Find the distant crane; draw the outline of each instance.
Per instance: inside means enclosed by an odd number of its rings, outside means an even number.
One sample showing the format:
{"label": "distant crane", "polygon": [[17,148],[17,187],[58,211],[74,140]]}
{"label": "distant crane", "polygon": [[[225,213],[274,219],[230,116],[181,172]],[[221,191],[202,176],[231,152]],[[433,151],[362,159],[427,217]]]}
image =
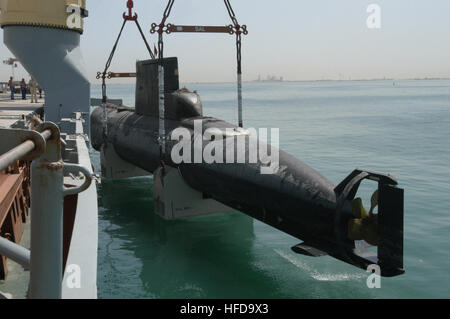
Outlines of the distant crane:
{"label": "distant crane", "polygon": [[15,78],[15,74],[14,69],[18,67],[17,63],[15,62],[19,62],[19,60],[15,58],[9,58],[8,60],[4,60],[2,64],[9,65],[12,67],[12,75],[13,79]]}

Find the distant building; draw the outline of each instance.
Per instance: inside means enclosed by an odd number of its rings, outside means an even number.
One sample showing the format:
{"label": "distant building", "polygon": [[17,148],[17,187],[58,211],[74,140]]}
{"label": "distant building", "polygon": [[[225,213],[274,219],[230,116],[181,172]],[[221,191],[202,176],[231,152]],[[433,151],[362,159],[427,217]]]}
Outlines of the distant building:
{"label": "distant building", "polygon": [[257,82],[283,82],[284,80],[284,79],[281,75],[280,77],[272,75],[266,75],[268,76],[264,79],[261,78],[261,75],[258,75],[258,79],[254,81]]}

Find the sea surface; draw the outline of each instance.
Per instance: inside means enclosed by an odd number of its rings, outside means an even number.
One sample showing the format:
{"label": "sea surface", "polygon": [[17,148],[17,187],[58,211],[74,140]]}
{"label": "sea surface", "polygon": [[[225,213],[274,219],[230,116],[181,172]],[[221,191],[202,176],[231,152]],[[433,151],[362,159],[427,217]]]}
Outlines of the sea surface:
{"label": "sea surface", "polygon": [[[369,289],[366,284],[369,273],[329,257],[311,258],[293,253],[290,248],[300,241],[238,212],[173,221],[164,221],[153,213],[153,182],[151,177],[113,181],[103,180],[99,188],[99,230],[98,293],[100,298],[450,298],[450,80],[410,80],[404,81],[340,81],[261,83],[244,83],[244,127],[280,128],[280,148],[292,154],[317,170],[337,185],[356,167],[392,174],[405,190],[405,275],[393,278],[381,278],[381,289]],[[217,117],[233,123],[237,122],[236,84],[186,84],[187,88],[198,91],[203,101],[205,115]],[[108,86],[108,98],[122,98],[125,105],[134,106],[134,85],[115,86]],[[366,207],[370,206],[368,199],[375,185],[370,184],[362,189]],[[95,168],[99,170],[99,153],[92,151]],[[100,87],[93,87],[92,97],[101,97]]]}

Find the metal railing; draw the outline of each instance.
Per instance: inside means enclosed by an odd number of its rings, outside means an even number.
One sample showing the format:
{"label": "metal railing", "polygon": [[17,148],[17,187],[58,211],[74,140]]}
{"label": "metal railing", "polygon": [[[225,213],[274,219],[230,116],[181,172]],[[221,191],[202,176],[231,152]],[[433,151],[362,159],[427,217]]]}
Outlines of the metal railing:
{"label": "metal railing", "polygon": [[[62,161],[60,130],[54,123],[41,123],[36,131],[26,130],[0,129],[0,155],[0,171],[4,170],[20,160],[32,161],[31,170],[31,211],[32,215],[31,230],[31,248],[28,250],[3,238],[0,238],[0,254],[18,263],[30,271],[30,286],[29,297],[41,299],[61,299],[62,289],[63,263],[63,204],[65,196],[77,194],[87,189],[92,181],[92,176],[88,169],[76,164],[67,164]],[[64,184],[64,173],[82,173],[85,177],[82,185],[76,187],[66,188]]]}
{"label": "metal railing", "polygon": [[[16,162],[16,161],[21,160],[30,155],[33,151],[37,153],[44,151],[40,148],[42,145],[42,141],[36,142],[36,139],[40,138],[35,134],[30,134],[29,139],[15,147],[9,151],[4,154],[0,156],[0,172],[5,170]],[[45,141],[51,138],[51,130],[46,130],[40,134]],[[6,140],[7,136],[3,137],[4,133],[2,136],[2,143],[8,142],[11,143],[11,140]],[[8,130],[13,133],[13,130]],[[10,145],[4,145],[7,147]],[[4,132],[6,130],[1,130]]]}

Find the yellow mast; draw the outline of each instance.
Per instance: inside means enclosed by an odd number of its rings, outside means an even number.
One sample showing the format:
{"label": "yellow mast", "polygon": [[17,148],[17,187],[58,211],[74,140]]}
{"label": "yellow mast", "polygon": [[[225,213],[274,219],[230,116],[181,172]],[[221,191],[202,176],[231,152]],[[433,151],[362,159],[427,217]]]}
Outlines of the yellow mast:
{"label": "yellow mast", "polygon": [[0,27],[4,27],[10,25],[17,25],[36,26],[74,30],[83,33],[83,17],[87,16],[86,5],[86,0],[0,0]]}

